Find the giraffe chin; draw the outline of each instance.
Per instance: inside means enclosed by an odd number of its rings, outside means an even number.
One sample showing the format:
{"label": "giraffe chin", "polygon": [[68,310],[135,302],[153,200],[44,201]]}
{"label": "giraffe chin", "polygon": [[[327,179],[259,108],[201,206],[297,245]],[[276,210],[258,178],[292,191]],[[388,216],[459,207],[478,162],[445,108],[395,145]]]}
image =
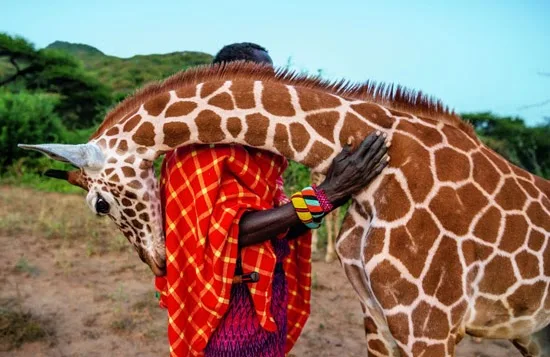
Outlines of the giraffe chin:
{"label": "giraffe chin", "polygon": [[149,262],[146,262],[149,266],[152,271],[155,275],[160,277],[165,275],[166,273],[166,267],[164,263],[163,264],[159,264],[154,258],[151,258]]}

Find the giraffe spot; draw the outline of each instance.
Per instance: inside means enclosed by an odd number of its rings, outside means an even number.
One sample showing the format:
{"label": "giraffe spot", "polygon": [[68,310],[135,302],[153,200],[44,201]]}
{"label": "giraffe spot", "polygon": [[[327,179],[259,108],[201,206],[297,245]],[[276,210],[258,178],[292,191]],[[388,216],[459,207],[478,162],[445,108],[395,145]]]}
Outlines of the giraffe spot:
{"label": "giraffe spot", "polygon": [[99,141],[98,139],[97,145],[102,148],[106,148],[106,139],[102,138]]}
{"label": "giraffe spot", "polygon": [[492,194],[496,188],[501,176],[496,170],[490,162],[483,154],[477,152],[472,154],[473,168],[473,178],[487,193]]}
{"label": "giraffe spot", "polygon": [[117,151],[118,154],[122,154],[126,153],[128,149],[128,145],[126,140],[122,139],[119,143],[116,151]]}
{"label": "giraffe spot", "polygon": [[465,260],[467,267],[476,262],[484,261],[490,256],[493,251],[493,248],[468,239],[469,240],[462,241],[462,253]]}
{"label": "giraffe spot", "polygon": [[387,109],[391,114],[392,116],[402,118],[413,119],[413,116],[410,114],[396,110],[388,108]]}
{"label": "giraffe spot", "polygon": [[502,157],[498,155],[490,149],[486,147],[483,146],[481,150],[482,153],[497,167],[500,172],[506,174],[511,172],[509,165]]}
{"label": "giraffe spot", "polygon": [[530,182],[526,180],[520,178],[518,181],[519,185],[524,189],[531,198],[533,198],[537,199],[539,196],[539,192],[535,186]]}
{"label": "giraffe spot", "polygon": [[378,104],[366,103],[362,103],[351,105],[351,108],[359,115],[363,118],[370,122],[378,125],[383,128],[389,129],[394,125],[395,119],[387,114]]}
{"label": "giraffe spot", "polygon": [[348,138],[352,137],[354,140],[353,145],[355,149],[374,129],[365,122],[355,115],[348,112],[345,117],[342,128],[340,131],[339,139],[339,143],[343,146],[347,144]]}
{"label": "giraffe spot", "polygon": [[143,187],[142,183],[138,180],[133,180],[128,183],[128,186],[135,189],[139,189]]}
{"label": "giraffe spot", "polygon": [[123,117],[122,120],[119,121],[119,124],[123,124],[129,119],[132,117],[138,112],[139,108],[135,110],[130,112]]}
{"label": "giraffe spot", "polygon": [[224,82],[222,81],[216,80],[218,81],[211,81],[203,83],[203,84],[200,90],[200,94],[201,98],[204,98],[209,96],[219,89],[223,86]]}
{"label": "giraffe spot", "polygon": [[165,118],[174,117],[179,117],[184,116],[190,114],[196,107],[197,109],[197,104],[193,102],[187,101],[180,101],[174,103],[168,107],[165,114]]}
{"label": "giraffe spot", "polygon": [[132,202],[128,199],[126,198],[122,198],[121,202],[122,204],[123,205],[127,207],[132,206]]}
{"label": "giraffe spot", "polygon": [[293,158],[294,154],[290,146],[290,141],[288,132],[286,126],[282,124],[278,123],[275,128],[275,132],[274,143],[275,149],[283,156],[287,158]]}
{"label": "giraffe spot", "polygon": [[138,229],[143,229],[143,225],[139,220],[135,219],[134,218],[131,222],[133,227],[137,228]]}
{"label": "giraffe spot", "polygon": [[107,137],[108,136],[113,136],[118,134],[119,132],[119,128],[116,126],[115,126],[111,128],[106,132]]}
{"label": "giraffe spot", "polygon": [[361,241],[363,236],[364,230],[362,227],[358,226],[351,231],[350,231],[341,239],[337,248],[339,256],[343,256],[347,259],[361,260],[361,250],[357,248],[361,246]]}
{"label": "giraffe spot", "polygon": [[287,117],[296,115],[296,112],[293,106],[292,106],[290,94],[287,87],[284,85],[276,83],[264,82],[263,84],[262,99],[262,103],[265,110],[274,115],[279,116],[287,116]]}
{"label": "giraffe spot", "polygon": [[475,142],[468,134],[456,127],[449,125],[444,125],[442,129],[443,133],[447,139],[449,145],[456,149],[466,152],[476,149],[480,144]]}
{"label": "giraffe spot", "polygon": [[542,299],[545,292],[546,286],[545,282],[540,281],[532,284],[523,284],[518,287],[507,299],[510,306],[513,309],[514,317],[529,316],[534,314],[539,308],[542,302]]}
{"label": "giraffe spot", "polygon": [[136,209],[137,211],[141,211],[145,209],[146,207],[143,203],[139,202],[136,205]]}
{"label": "giraffe spot", "polygon": [[139,218],[146,222],[150,221],[149,220],[149,216],[146,212],[142,212],[144,213],[139,214]]}
{"label": "giraffe spot", "polygon": [[[431,345],[426,344],[428,343],[422,342],[415,342],[412,349],[412,356],[432,357],[441,356],[445,356],[445,345],[442,343]],[[403,356],[407,356],[404,353]]]}
{"label": "giraffe spot", "polygon": [[499,246],[500,249],[510,253],[514,252],[520,248],[525,241],[527,233],[528,225],[526,220],[523,215],[507,215],[505,227],[504,234]]}
{"label": "giraffe spot", "polygon": [[119,176],[117,174],[113,174],[109,179],[114,182],[120,182]]}
{"label": "giraffe spot", "polygon": [[125,191],[124,194],[124,196],[131,200],[133,200],[137,199],[137,195],[133,192],[129,191]]}
{"label": "giraffe spot", "polygon": [[340,118],[339,112],[331,111],[333,112],[327,112],[307,115],[306,120],[318,134],[330,141],[330,142],[335,143],[334,138],[334,132],[336,124]]}
{"label": "giraffe spot", "polygon": [[174,148],[179,147],[190,139],[190,132],[189,128],[187,124],[182,122],[168,122],[163,125],[164,141],[164,145]]}
{"label": "giraffe spot", "polygon": [[545,212],[542,207],[540,203],[535,201],[530,204],[527,209],[527,214],[532,224],[541,228],[548,232],[550,229],[550,215]]}
{"label": "giraffe spot", "polygon": [[400,260],[410,273],[417,278],[420,276],[423,269],[423,263],[428,258],[429,251],[439,234],[439,229],[428,212],[424,209],[419,209],[414,211],[412,218],[408,221],[406,227],[402,226],[392,229],[390,236],[390,244],[389,249],[390,255]]}
{"label": "giraffe spot", "polygon": [[[542,192],[543,192],[546,197],[546,202],[545,206],[550,210],[550,202],[547,197],[550,197],[550,181],[548,181],[540,177],[536,176],[535,176],[533,177],[535,186]],[[544,204],[544,200],[543,198],[543,202]]]}
{"label": "giraffe spot", "polygon": [[509,259],[500,255],[496,255],[485,267],[483,277],[479,285],[480,291],[497,295],[505,293],[509,286],[511,286],[515,281],[512,265]]}
{"label": "giraffe spot", "polygon": [[306,166],[310,168],[315,168],[326,160],[330,157],[334,150],[330,147],[316,140],[311,147],[308,154],[305,158],[302,163]]}
{"label": "giraffe spot", "polygon": [[123,209],[124,214],[129,217],[135,217],[136,215],[135,211],[132,209]]}
{"label": "giraffe spot", "polygon": [[[368,316],[367,315],[364,319],[364,324],[365,332],[367,333],[371,333],[376,334],[377,332],[377,328],[376,324],[372,318]],[[361,305],[364,314],[366,311],[363,305]]]}
{"label": "giraffe spot", "polygon": [[133,164],[135,161],[135,156],[133,155],[131,155],[125,159],[124,162],[126,163]]}
{"label": "giraffe spot", "polygon": [[258,113],[246,115],[245,119],[247,126],[247,130],[245,134],[244,139],[248,144],[255,147],[259,147],[265,145],[266,140],[267,136],[267,131],[269,124],[269,119],[266,117]]}
{"label": "giraffe spot", "polygon": [[520,272],[522,278],[527,279],[536,277],[540,275],[539,266],[539,261],[537,256],[525,250],[516,255],[515,259],[516,265]]}
{"label": "giraffe spot", "polygon": [[496,194],[495,200],[500,207],[505,210],[521,210],[527,198],[525,194],[520,188],[516,181],[512,178],[507,178],[504,184],[497,195]]}
{"label": "giraffe spot", "polygon": [[169,93],[162,93],[149,100],[144,103],[144,108],[150,116],[157,116],[162,113],[168,103],[170,99],[170,97]]}
{"label": "giraffe spot", "polygon": [[408,212],[411,206],[409,200],[396,176],[392,173],[384,176],[379,186],[379,188],[374,195],[374,203],[378,217],[383,220],[391,222],[405,216]]}
{"label": "giraffe spot", "polygon": [[515,175],[519,178],[522,178],[527,180],[531,180],[531,175],[526,171],[520,168],[515,165],[511,164],[510,167]]}
{"label": "giraffe spot", "polygon": [[292,145],[294,149],[298,152],[302,152],[305,148],[309,142],[310,136],[306,128],[302,124],[298,123],[291,123],[289,126],[291,138]]}
{"label": "giraffe spot", "polygon": [[546,244],[546,246],[543,253],[542,252],[543,262],[543,266],[544,274],[546,277],[550,277],[550,244]]}
{"label": "giraffe spot", "polygon": [[143,170],[148,170],[152,168],[153,166],[153,162],[149,160],[142,160],[140,164],[139,163],[139,168]]}
{"label": "giraffe spot", "polygon": [[451,305],[457,301],[463,296],[462,285],[462,273],[463,269],[459,257],[457,243],[452,239],[444,236],[441,240],[432,260],[428,271],[423,280],[423,287],[426,294],[434,296],[442,303],[446,305]]}
{"label": "giraffe spot", "polygon": [[475,228],[473,232],[476,237],[488,242],[492,243],[496,241],[499,229],[500,221],[502,216],[499,210],[495,207],[491,206],[482,216],[476,224]]}
{"label": "giraffe spot", "polygon": [[188,85],[190,86],[185,86],[181,88],[180,88],[175,92],[177,97],[183,99],[188,98],[192,98],[196,96],[197,90],[196,86],[194,86]]}
{"label": "giraffe spot", "polygon": [[199,140],[203,143],[216,143],[221,141],[226,137],[221,127],[221,117],[217,115],[217,114],[210,110],[201,111],[195,120],[199,134],[198,135]]}
{"label": "giraffe spot", "polygon": [[242,126],[240,118],[236,117],[229,117],[227,121],[227,129],[233,137],[234,139],[238,136],[242,129]]}
{"label": "giraffe spot", "polygon": [[537,231],[532,229],[529,236],[528,243],[528,247],[533,250],[537,252],[541,249],[545,241],[545,238],[543,234]]}
{"label": "giraffe spot", "polygon": [[132,177],[136,176],[136,174],[135,170],[131,167],[127,166],[123,166],[122,169],[122,171],[125,177]]}
{"label": "giraffe spot", "polygon": [[307,111],[330,108],[335,108],[341,105],[340,99],[333,95],[319,91],[314,90],[310,89],[301,88],[297,90],[297,94],[299,99],[299,103],[302,110],[307,112]]}
{"label": "giraffe spot", "polygon": [[398,313],[394,315],[390,315],[386,317],[389,328],[393,337],[404,344],[407,344],[408,340],[409,333],[409,329],[408,316],[404,313]]}
{"label": "giraffe spot", "polygon": [[368,341],[368,345],[369,351],[375,351],[383,355],[388,355],[388,351],[382,341],[375,339],[373,339]]}
{"label": "giraffe spot", "polygon": [[435,152],[435,163],[437,176],[440,181],[448,181],[455,182],[464,180],[469,177],[470,168],[470,164],[467,156],[451,148],[445,147]]}
{"label": "giraffe spot", "polygon": [[416,140],[399,133],[395,133],[392,142],[389,152],[391,158],[390,167],[400,168],[406,179],[409,191],[414,201],[419,203],[424,201],[426,197],[432,189],[434,180],[430,165],[430,157],[428,151],[421,146]]}
{"label": "giraffe spot", "polygon": [[105,176],[108,176],[116,169],[112,168],[106,168],[104,172]]}
{"label": "giraffe spot", "polygon": [[[435,339],[445,339],[449,333],[449,322],[446,314],[440,309],[434,306],[429,305],[427,302],[422,301],[417,306],[412,313],[411,317],[413,328],[413,335],[416,337],[425,337]],[[424,346],[420,351],[433,347]],[[429,356],[440,356],[437,354],[425,354]],[[444,348],[440,355],[444,357]],[[417,341],[414,346],[418,345]],[[413,354],[417,356],[421,354]]]}
{"label": "giraffe spot", "polygon": [[376,266],[370,274],[370,282],[374,294],[384,309],[390,309],[398,305],[409,305],[417,298],[419,293],[416,285],[404,279],[398,269],[386,260],[385,260]]}
{"label": "giraffe spot", "polygon": [[227,93],[224,92],[217,95],[211,98],[208,102],[208,104],[227,110],[233,110],[234,108],[233,102],[231,96]]}
{"label": "giraffe spot", "polygon": [[149,193],[147,192],[145,192],[142,198],[143,201],[149,201]]}
{"label": "giraffe spot", "polygon": [[440,132],[436,129],[420,123],[413,123],[409,121],[405,120],[401,120],[395,129],[398,131],[402,131],[412,135],[425,145],[429,147],[442,143],[443,138]]}
{"label": "giraffe spot", "polygon": [[508,322],[511,316],[501,300],[496,300],[480,296],[475,301],[475,325],[480,325],[490,327],[502,323]]}
{"label": "giraffe spot", "polygon": [[429,209],[433,212],[444,228],[458,235],[465,235],[468,231],[469,226],[473,218],[487,203],[487,198],[471,183],[463,186],[455,190],[448,187],[442,187],[429,204]]}
{"label": "giraffe spot", "polygon": [[110,139],[109,142],[109,148],[114,148],[116,146],[117,140],[116,138],[112,138],[114,139]]}
{"label": "giraffe spot", "polygon": [[144,122],[137,130],[132,137],[135,143],[139,145],[150,146],[155,146],[155,130],[153,124],[149,122]]}
{"label": "giraffe spot", "polygon": [[238,79],[233,81],[230,88],[237,107],[241,109],[250,109],[256,107],[254,96],[254,81],[248,80]]}
{"label": "giraffe spot", "polygon": [[[377,228],[371,228],[367,238],[365,242],[364,255],[364,262],[366,263],[370,261],[374,256],[382,252],[384,246],[385,238],[385,228],[375,227]],[[353,222],[350,216],[349,220]]]}
{"label": "giraffe spot", "polygon": [[468,305],[467,304],[465,300],[462,301],[462,302],[454,306],[451,311],[451,325],[456,326],[464,317],[465,312]]}

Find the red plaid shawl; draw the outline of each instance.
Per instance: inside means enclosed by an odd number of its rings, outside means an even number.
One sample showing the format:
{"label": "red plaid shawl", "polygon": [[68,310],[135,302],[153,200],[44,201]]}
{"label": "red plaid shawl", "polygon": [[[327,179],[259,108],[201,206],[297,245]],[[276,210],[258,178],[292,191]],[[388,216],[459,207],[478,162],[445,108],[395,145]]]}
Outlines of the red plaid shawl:
{"label": "red plaid shawl", "polygon": [[[166,155],[162,168],[161,193],[164,202],[166,239],[167,275],[156,279],[156,285],[161,294],[161,306],[168,308],[169,322],[168,334],[171,356],[200,356],[213,332],[227,310],[238,251],[237,241],[240,217],[247,210],[264,210],[286,202],[277,202],[279,197],[284,195],[278,181],[287,164],[284,158],[268,152],[228,145],[214,147],[206,145],[180,148]],[[311,267],[311,234],[290,241],[291,252],[284,263],[289,290],[287,352],[293,347],[309,315],[310,307]],[[261,326],[270,331],[277,329],[270,312],[271,287],[276,258],[270,241],[261,244],[243,248],[241,254],[244,273],[255,271],[260,273],[260,281],[248,285]]]}

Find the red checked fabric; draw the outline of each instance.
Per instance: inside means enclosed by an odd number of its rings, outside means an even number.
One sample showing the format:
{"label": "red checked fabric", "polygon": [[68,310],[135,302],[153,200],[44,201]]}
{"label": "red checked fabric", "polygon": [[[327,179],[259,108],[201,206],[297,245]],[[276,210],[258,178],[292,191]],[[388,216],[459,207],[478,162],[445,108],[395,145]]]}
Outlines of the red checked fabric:
{"label": "red checked fabric", "polygon": [[[161,191],[165,212],[167,275],[156,279],[156,286],[161,295],[160,305],[168,309],[169,323],[168,333],[171,356],[201,356],[210,337],[228,308],[232,283],[238,251],[237,241],[240,217],[247,210],[264,210],[286,202],[279,179],[287,164],[284,158],[267,152],[230,145],[183,147],[167,154],[163,163],[161,185]],[[311,266],[311,234],[290,241],[290,253],[284,263],[289,290],[287,352],[291,349],[298,337],[309,315],[310,308]],[[271,287],[276,258],[270,241],[244,248],[241,252],[244,273],[256,271],[261,275],[259,281],[248,285],[261,326],[270,331],[275,331],[277,327],[270,313]]]}

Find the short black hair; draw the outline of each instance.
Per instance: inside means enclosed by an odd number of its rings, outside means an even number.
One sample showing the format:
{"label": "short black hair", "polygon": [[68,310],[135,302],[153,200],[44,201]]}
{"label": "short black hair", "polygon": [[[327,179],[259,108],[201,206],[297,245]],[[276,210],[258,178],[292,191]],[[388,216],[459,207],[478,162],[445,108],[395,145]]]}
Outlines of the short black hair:
{"label": "short black hair", "polygon": [[218,63],[236,61],[242,60],[273,65],[273,61],[265,48],[255,43],[244,42],[242,43],[234,43],[223,47],[215,56],[212,63]]}

